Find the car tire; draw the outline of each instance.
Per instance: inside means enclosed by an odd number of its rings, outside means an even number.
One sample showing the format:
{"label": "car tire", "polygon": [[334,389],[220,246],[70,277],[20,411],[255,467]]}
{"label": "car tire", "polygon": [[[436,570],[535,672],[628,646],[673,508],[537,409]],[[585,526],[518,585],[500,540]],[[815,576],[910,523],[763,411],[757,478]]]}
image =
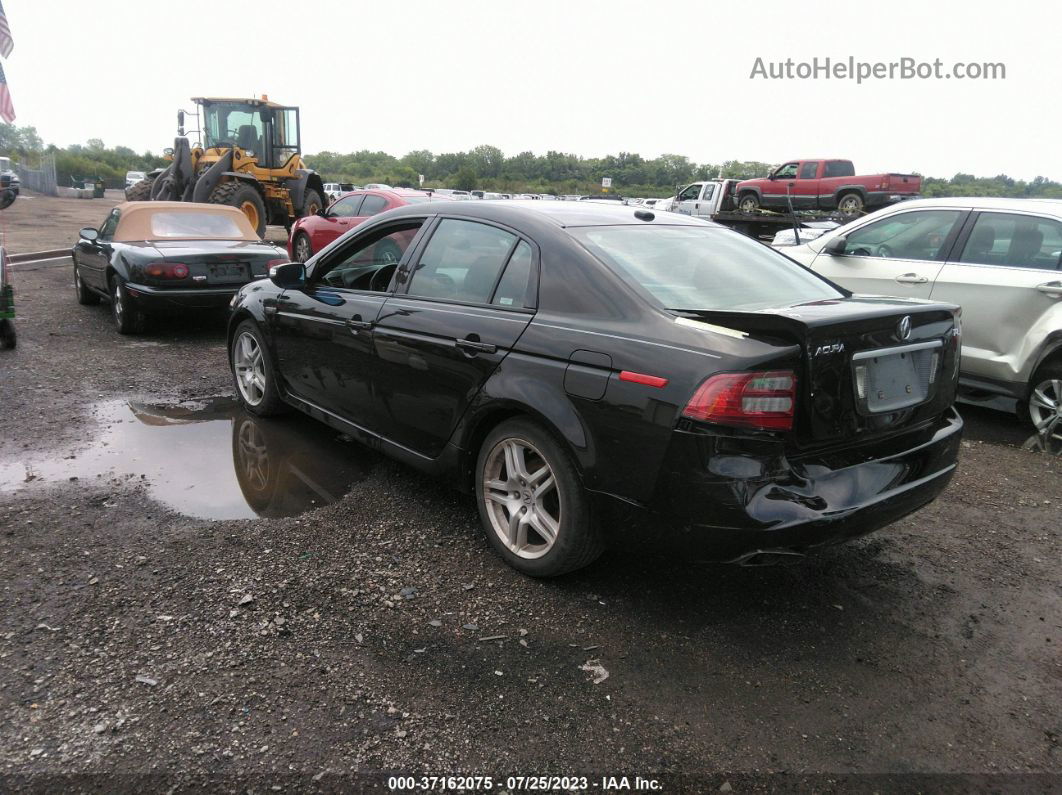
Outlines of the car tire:
{"label": "car tire", "polygon": [[75,292],[78,303],[82,305],[94,305],[98,304],[100,299],[98,295],[86,287],[81,279],[78,267],[75,262],[74,269],[74,280]]}
{"label": "car tire", "polygon": [[604,546],[599,529],[594,522],[590,503],[573,459],[552,434],[530,420],[519,418],[503,422],[490,432],[481,445],[475,468],[475,494],[482,525],[489,541],[496,551],[510,566],[527,575],[535,577],[554,577],[587,566],[602,553]]}
{"label": "car tire", "polygon": [[116,275],[112,275],[109,283],[111,300],[112,314],[116,329],[121,334],[126,335],[142,333],[146,326],[146,316],[136,304],[135,300],[130,297],[121,278]]}
{"label": "car tire", "polygon": [[1052,362],[1041,366],[1032,378],[1026,399],[1019,403],[1018,412],[1020,418],[1031,426],[1039,433],[1047,433],[1053,429],[1062,429],[1062,362]]}
{"label": "car tire", "polygon": [[263,237],[267,221],[266,207],[262,197],[257,189],[252,185],[242,181],[233,179],[227,182],[223,182],[212,191],[208,199],[209,203],[231,206],[241,210],[249,220],[259,238]]}
{"label": "car tire", "polygon": [[272,416],[284,413],[287,408],[280,395],[277,383],[277,375],[270,353],[260,329],[253,320],[248,319],[239,324],[229,345],[229,361],[238,400],[245,410],[258,416]]}
{"label": "car tire", "polygon": [[304,217],[316,215],[325,205],[319,193],[313,189],[308,189],[305,194],[302,210],[299,217]]}
{"label": "car tire", "polygon": [[851,219],[861,216],[865,209],[865,203],[862,197],[859,193],[849,192],[838,197],[837,207],[839,213],[842,217]]}
{"label": "car tire", "polygon": [[292,248],[294,260],[298,262],[305,262],[314,254],[309,236],[305,233],[300,232],[296,236]]}
{"label": "car tire", "polygon": [[758,196],[754,193],[745,193],[740,196],[738,202],[738,210],[743,213],[753,213],[759,210],[761,206]]}

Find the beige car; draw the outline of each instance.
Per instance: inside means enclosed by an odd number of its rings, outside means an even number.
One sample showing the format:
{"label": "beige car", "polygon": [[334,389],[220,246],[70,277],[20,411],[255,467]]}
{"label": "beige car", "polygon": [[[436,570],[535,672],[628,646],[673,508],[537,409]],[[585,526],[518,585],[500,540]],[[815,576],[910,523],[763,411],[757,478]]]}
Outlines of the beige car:
{"label": "beige car", "polygon": [[960,384],[967,396],[975,399],[1016,398],[1019,415],[1028,416],[1041,432],[1062,425],[1062,200],[963,198],[911,200],[870,214],[804,244],[780,250],[853,292],[938,300],[959,304],[963,309],[963,343]]}

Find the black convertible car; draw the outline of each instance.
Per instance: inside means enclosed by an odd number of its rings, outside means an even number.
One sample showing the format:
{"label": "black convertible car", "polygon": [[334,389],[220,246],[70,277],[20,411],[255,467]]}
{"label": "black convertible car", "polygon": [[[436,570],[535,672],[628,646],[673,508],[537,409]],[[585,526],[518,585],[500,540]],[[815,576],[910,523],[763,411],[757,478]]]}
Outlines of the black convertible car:
{"label": "black convertible car", "polygon": [[859,535],[894,521],[932,500],[948,484],[956,465],[963,422],[953,409],[960,349],[959,309],[953,305],[882,297],[855,297],[777,252],[732,231],[688,217],[591,203],[473,202],[409,206],[382,214],[348,233],[307,261],[272,267],[270,277],[243,287],[233,302],[229,330],[230,361],[240,399],[251,412],[265,415],[293,406],[386,453],[474,492],[487,537],[509,564],[531,575],[554,575],[586,565],[601,552],[610,530],[600,517],[637,508],[702,533],[706,554],[751,565],[795,558],[811,548]]}
{"label": "black convertible car", "polygon": [[81,305],[97,304],[101,296],[110,298],[115,325],[122,335],[142,331],[149,313],[226,307],[239,287],[254,279],[266,277],[269,267],[288,260],[283,249],[260,240],[244,215],[238,209],[220,205],[151,201],[123,203],[112,209],[99,229],[85,227],[72,250],[76,296]]}

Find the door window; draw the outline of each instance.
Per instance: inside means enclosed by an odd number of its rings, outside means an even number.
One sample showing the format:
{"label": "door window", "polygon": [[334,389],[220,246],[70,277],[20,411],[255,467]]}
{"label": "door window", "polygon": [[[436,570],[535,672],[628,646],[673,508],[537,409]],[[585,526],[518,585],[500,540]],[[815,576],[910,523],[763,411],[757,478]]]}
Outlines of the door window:
{"label": "door window", "polygon": [[697,184],[693,184],[683,189],[678,196],[678,201],[692,201],[697,199],[700,192],[701,186]]}
{"label": "door window", "polygon": [[704,200],[710,200],[714,192],[716,186],[715,183],[707,183],[704,187],[702,198]]}
{"label": "door window", "polygon": [[328,211],[330,216],[339,217],[355,217],[359,215],[359,208],[361,207],[363,196],[359,196],[347,197],[340,199],[331,205]]}
{"label": "door window", "polygon": [[502,277],[493,295],[492,303],[499,306],[522,308],[534,302],[528,300],[528,289],[533,263],[533,252],[531,246],[525,241],[521,240],[513,251]]}
{"label": "door window", "polygon": [[818,161],[810,161],[803,164],[800,169],[798,177],[800,179],[814,179],[816,176],[818,168]]}
{"label": "door window", "polygon": [[958,261],[965,263],[1051,270],[1058,270],[1062,257],[1062,223],[1050,219],[1002,213],[980,213]]}
{"label": "door window", "polygon": [[333,254],[320,264],[319,271],[313,274],[313,281],[336,287],[375,292],[386,292],[397,266],[424,220],[417,220],[394,226],[389,226],[374,231],[366,236],[359,236]]}
{"label": "door window", "polygon": [[515,235],[495,227],[479,223],[453,219],[443,219],[439,224],[421,256],[408,291],[410,295],[475,303],[488,304],[500,273],[510,254],[517,239]]}
{"label": "door window", "polygon": [[777,178],[792,178],[797,175],[798,163],[789,163],[784,165],[778,169],[774,176]]}
{"label": "door window", "polygon": [[101,228],[99,236],[101,240],[109,240],[113,238],[118,222],[120,215],[119,211],[116,209],[111,211]]}
{"label": "door window", "polygon": [[962,213],[957,210],[922,210],[894,215],[863,226],[847,235],[844,254],[856,256],[919,260],[938,260],[946,253],[945,244]]}
{"label": "door window", "polygon": [[365,196],[360,213],[363,216],[371,216],[383,211],[387,207],[388,201],[383,197],[371,194]]}

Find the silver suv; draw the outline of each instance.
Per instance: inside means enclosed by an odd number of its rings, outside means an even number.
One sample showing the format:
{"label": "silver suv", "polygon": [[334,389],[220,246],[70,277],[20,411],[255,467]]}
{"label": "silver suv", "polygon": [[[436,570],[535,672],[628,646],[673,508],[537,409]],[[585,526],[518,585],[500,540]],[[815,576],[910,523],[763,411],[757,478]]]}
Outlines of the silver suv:
{"label": "silver suv", "polygon": [[963,198],[911,200],[879,211],[831,231],[803,245],[782,249],[786,254],[854,292],[929,299],[959,304],[963,310],[963,343],[960,385],[969,397],[985,399],[998,397],[1015,398],[1019,415],[1026,416],[1042,431],[1062,422],[1062,200]]}

